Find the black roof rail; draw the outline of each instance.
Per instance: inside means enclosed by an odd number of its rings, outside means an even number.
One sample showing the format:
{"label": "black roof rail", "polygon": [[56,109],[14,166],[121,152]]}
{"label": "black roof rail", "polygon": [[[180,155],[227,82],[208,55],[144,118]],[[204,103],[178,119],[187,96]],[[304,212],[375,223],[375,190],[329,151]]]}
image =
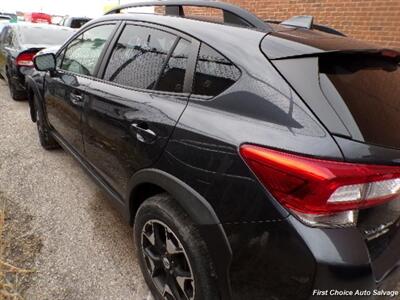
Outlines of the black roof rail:
{"label": "black roof rail", "polygon": [[127,4],[116,7],[107,12],[106,15],[110,14],[119,13],[124,9],[139,7],[160,6],[166,7],[165,14],[168,15],[184,17],[183,6],[189,6],[219,9],[223,11],[224,23],[249,27],[259,30],[269,32],[273,31],[272,27],[264,22],[255,15],[244,9],[234,5],[222,2],[206,0],[160,0],[156,1],[150,1]]}
{"label": "black roof rail", "polygon": [[[325,25],[317,24],[313,23],[310,29],[314,29],[320,31],[336,35],[345,37],[347,36],[343,33],[331,27]],[[281,24],[282,22],[283,21],[273,20],[267,20],[264,22],[268,23],[277,24]]]}

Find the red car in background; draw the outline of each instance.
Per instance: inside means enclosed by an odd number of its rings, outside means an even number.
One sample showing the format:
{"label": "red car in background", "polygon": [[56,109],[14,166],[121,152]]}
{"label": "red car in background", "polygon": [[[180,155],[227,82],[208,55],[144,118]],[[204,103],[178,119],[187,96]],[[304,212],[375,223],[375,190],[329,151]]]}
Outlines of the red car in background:
{"label": "red car in background", "polygon": [[24,15],[25,21],[35,23],[43,23],[52,24],[51,19],[52,19],[51,15],[50,15],[43,13],[25,13]]}

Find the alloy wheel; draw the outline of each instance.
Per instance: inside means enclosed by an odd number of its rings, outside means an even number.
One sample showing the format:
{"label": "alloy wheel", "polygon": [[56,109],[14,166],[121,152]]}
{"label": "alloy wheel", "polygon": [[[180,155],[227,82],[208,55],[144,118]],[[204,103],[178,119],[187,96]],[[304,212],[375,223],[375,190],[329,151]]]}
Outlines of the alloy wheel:
{"label": "alloy wheel", "polygon": [[157,220],[149,220],[144,225],[142,231],[141,238],[142,254],[144,258],[148,272],[156,287],[165,300],[182,300],[180,299],[190,300],[194,299],[195,293],[195,284],[191,266],[186,252],[178,238],[168,226],[162,222]]}

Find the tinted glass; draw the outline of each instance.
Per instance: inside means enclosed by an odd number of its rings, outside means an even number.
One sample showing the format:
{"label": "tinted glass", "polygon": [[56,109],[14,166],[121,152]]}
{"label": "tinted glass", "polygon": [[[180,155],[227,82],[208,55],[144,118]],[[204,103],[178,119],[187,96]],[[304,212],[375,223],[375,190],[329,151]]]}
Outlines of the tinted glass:
{"label": "tinted glass", "polygon": [[22,44],[51,45],[62,45],[75,31],[65,28],[53,26],[45,27],[40,25],[38,26],[33,25],[31,26],[24,26],[20,27],[19,32],[19,37]]}
{"label": "tinted glass", "polygon": [[13,29],[9,28],[5,34],[4,37],[4,45],[8,46],[12,46],[13,44],[14,37],[14,33]]}
{"label": "tinted glass", "polygon": [[191,43],[185,40],[181,39],[174,50],[159,79],[159,81],[156,87],[156,90],[166,91],[173,92],[182,92],[184,83],[186,69],[187,69],[188,58],[190,50]]}
{"label": "tinted glass", "polygon": [[105,73],[104,79],[115,82],[119,84],[136,88],[147,89],[152,89],[157,80],[166,61],[167,56],[173,45],[176,38],[174,35],[154,29],[138,26],[128,25],[125,29],[115,47],[112,54]]}
{"label": "tinted glass", "polygon": [[387,146],[396,147],[400,147],[400,135],[397,134],[400,120],[400,68],[398,63],[393,59],[379,55],[366,55],[358,54],[356,55],[332,55],[320,58],[319,62],[320,68],[321,86],[324,93],[329,99],[333,97],[332,88],[337,91],[336,98],[341,97],[344,104],[353,118],[355,123],[362,135],[365,142]]}
{"label": "tinted glass", "polygon": [[193,93],[200,95],[213,96],[217,95],[232,85],[240,76],[240,71],[228,60],[220,54],[205,44],[202,44],[199,54],[194,81]]}
{"label": "tinted glass", "polygon": [[83,26],[83,25],[89,21],[91,20],[89,19],[73,19],[72,18],[70,27],[73,28],[79,28]]}
{"label": "tinted glass", "polygon": [[61,65],[61,69],[84,75],[93,75],[96,65],[107,40],[113,30],[114,25],[103,25],[92,28],[86,31],[71,42],[68,46]]}

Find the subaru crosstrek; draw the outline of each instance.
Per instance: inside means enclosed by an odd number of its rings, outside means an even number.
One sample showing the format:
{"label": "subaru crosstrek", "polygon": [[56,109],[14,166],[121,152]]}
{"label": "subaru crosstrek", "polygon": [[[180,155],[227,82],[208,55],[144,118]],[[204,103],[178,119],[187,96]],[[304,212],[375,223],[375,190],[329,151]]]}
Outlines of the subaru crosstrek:
{"label": "subaru crosstrek", "polygon": [[[35,56],[34,62],[39,72],[28,80],[32,119],[36,122],[42,146],[47,149],[61,147],[70,152],[108,193],[124,217],[132,223],[137,254],[146,281],[156,299],[291,299],[324,298],[325,294],[343,299],[351,293],[368,299],[390,297],[394,294],[399,280],[400,246],[400,131],[400,53],[353,40],[333,31],[314,28],[310,17],[299,17],[277,24],[265,22],[239,7],[212,1],[176,1],[168,0],[135,4],[118,7],[108,14],[85,25],[56,54],[46,53]],[[205,6],[223,10],[223,23],[185,17],[185,6]],[[119,13],[137,5],[165,6],[165,15]]]}

